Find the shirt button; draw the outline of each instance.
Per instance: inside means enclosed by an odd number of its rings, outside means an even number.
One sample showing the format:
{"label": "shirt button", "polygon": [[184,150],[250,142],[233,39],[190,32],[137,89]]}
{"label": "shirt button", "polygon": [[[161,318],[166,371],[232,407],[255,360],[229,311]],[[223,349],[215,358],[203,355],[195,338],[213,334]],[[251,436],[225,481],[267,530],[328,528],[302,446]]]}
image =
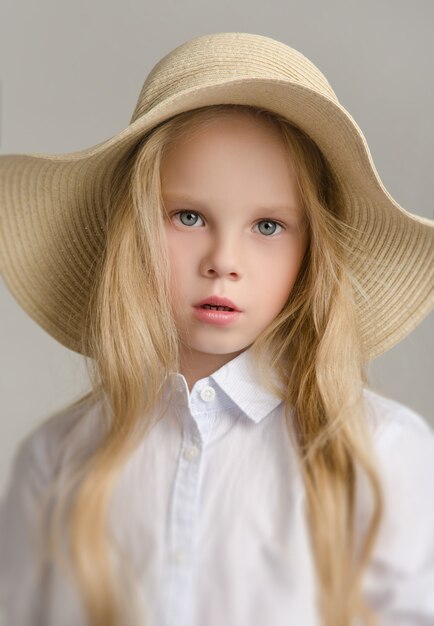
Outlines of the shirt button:
{"label": "shirt button", "polygon": [[214,388],[207,386],[202,389],[200,393],[200,397],[206,402],[214,401],[216,393],[214,389]]}
{"label": "shirt button", "polygon": [[173,561],[177,563],[181,563],[185,561],[186,557],[186,552],[184,551],[186,550],[180,549],[173,551],[172,557]]}
{"label": "shirt button", "polygon": [[198,453],[199,455],[199,450],[196,446],[192,446],[188,448],[187,448],[184,453],[184,457],[188,460],[192,460],[197,457]]}

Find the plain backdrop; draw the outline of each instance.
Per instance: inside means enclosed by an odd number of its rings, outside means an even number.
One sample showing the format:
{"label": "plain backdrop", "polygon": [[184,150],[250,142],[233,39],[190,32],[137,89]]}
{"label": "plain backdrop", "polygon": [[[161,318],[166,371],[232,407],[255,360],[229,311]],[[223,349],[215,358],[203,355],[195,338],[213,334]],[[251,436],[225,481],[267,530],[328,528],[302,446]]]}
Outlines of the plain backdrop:
{"label": "plain backdrop", "polygon": [[[157,0],[75,0],[71,2],[55,0],[2,0],[0,18],[0,150],[1,154],[25,152],[71,152],[90,147],[118,133],[127,126],[146,75],[160,58],[184,41],[198,35],[226,31],[250,32],[270,36],[300,50],[323,71],[343,104],[359,124],[366,137],[377,169],[390,194],[407,210],[433,219],[434,115],[434,3],[430,0],[362,0],[284,0],[261,2],[254,0],[185,1]],[[55,341],[21,309],[0,279],[0,374],[1,411],[0,428],[0,492],[4,486],[17,443],[54,411],[86,391],[88,384],[82,358]],[[434,319],[432,313],[401,343],[369,364],[370,380],[379,392],[408,405],[433,424]]]}

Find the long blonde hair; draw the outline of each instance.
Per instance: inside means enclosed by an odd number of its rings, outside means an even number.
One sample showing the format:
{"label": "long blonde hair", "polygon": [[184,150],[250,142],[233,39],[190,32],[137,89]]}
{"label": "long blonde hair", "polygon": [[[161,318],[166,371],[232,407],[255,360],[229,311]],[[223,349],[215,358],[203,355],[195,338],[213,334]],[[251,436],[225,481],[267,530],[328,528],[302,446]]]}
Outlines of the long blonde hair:
{"label": "long blonde hair", "polygon": [[[287,429],[299,459],[307,497],[307,515],[319,586],[318,605],[324,626],[349,626],[358,615],[367,626],[378,624],[362,593],[362,578],[376,539],[383,510],[383,501],[371,437],[365,417],[362,390],[367,381],[355,309],[356,280],[349,270],[349,251],[342,188],[318,147],[304,132],[270,111],[249,106],[222,104],[180,113],[149,131],[111,173],[106,195],[100,199],[106,210],[106,245],[95,270],[94,289],[89,303],[88,326],[83,338],[91,347],[93,359],[86,362],[92,390],[74,404],[77,409],[97,406],[104,419],[105,429],[98,444],[71,473],[70,482],[55,505],[49,534],[51,555],[63,565],[79,588],[90,626],[116,626],[133,623],[123,594],[135,584],[125,555],[120,556],[123,584],[112,560],[119,553],[107,524],[108,507],[121,470],[133,450],[169,407],[171,398],[160,413],[163,384],[169,371],[179,371],[180,345],[170,305],[170,269],[165,251],[164,208],[161,194],[160,165],[170,143],[203,127],[224,115],[242,114],[255,116],[277,129],[295,165],[299,192],[308,222],[309,243],[297,280],[282,311],[251,346],[266,385],[282,398]],[[356,494],[362,472],[372,491],[372,514],[362,537],[356,526]],[[70,551],[66,558],[59,547],[66,523]],[[276,388],[269,373],[273,367],[284,386]],[[71,509],[65,508],[69,496]]]}

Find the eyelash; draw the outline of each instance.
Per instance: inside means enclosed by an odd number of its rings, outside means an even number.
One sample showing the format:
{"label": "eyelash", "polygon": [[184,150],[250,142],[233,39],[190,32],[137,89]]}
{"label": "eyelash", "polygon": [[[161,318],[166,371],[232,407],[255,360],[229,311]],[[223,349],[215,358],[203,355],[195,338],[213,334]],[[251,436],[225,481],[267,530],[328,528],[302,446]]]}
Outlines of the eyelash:
{"label": "eyelash", "polygon": [[[263,219],[258,221],[256,224],[259,224],[265,222],[276,224],[278,226],[283,230],[281,231],[285,230],[285,227],[281,223],[274,220],[268,219]],[[181,214],[185,214],[185,213],[197,215],[198,216],[203,220],[203,219],[199,212],[186,210],[182,210],[173,214],[172,217],[178,216]],[[270,235],[263,235],[266,237],[272,237],[277,235],[281,233],[280,232],[276,233],[275,232]],[[186,226],[188,228],[190,227],[180,222],[182,226]],[[192,225],[195,226],[197,225]],[[259,233],[262,234],[264,233]]]}

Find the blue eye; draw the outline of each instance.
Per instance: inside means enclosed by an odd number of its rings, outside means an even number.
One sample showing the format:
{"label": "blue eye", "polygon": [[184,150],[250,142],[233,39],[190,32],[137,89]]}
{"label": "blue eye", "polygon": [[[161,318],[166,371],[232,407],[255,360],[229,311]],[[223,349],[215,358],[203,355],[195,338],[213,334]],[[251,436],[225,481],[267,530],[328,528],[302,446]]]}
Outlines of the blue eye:
{"label": "blue eye", "polygon": [[[269,235],[271,234],[275,234],[276,230],[276,226],[282,230],[282,226],[278,223],[272,220],[263,220],[257,223],[259,228],[261,224],[270,225],[271,225],[271,229],[269,226],[264,232],[260,230],[261,234]],[[282,231],[277,231],[280,232]]]}
{"label": "blue eye", "polygon": [[[202,217],[195,211],[188,211],[179,211],[173,215],[185,226],[203,226],[204,223]],[[260,234],[268,236],[280,233],[283,229],[283,226],[273,220],[262,220],[255,225],[258,226]],[[198,220],[202,220],[202,223],[198,223]]]}
{"label": "blue eye", "polygon": [[[195,225],[199,216],[196,212],[184,210],[179,212],[175,214],[176,216],[180,215],[180,220],[182,224],[188,226]],[[183,219],[185,216],[185,220]]]}

